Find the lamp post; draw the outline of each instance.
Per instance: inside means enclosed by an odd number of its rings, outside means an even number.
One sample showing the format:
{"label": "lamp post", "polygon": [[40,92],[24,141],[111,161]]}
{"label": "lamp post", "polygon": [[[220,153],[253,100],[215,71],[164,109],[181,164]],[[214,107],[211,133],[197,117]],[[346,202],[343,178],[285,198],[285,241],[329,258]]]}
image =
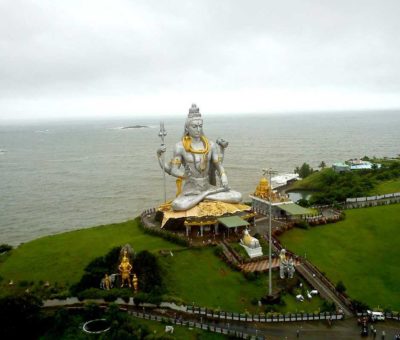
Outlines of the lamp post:
{"label": "lamp post", "polygon": [[276,174],[278,172],[276,171],[275,171],[270,168],[267,169],[263,169],[264,175],[264,177],[267,173],[269,177],[269,187],[270,185],[269,192],[269,226],[268,230],[269,234],[269,291],[268,295],[272,297],[272,225],[272,185],[271,180],[272,174]]}
{"label": "lamp post", "polygon": [[[162,145],[165,145],[165,137],[167,134],[167,133],[164,126],[164,122],[160,122],[160,129],[159,134],[158,134],[161,139],[162,143]],[[163,153],[162,157],[163,171],[163,175],[164,193],[164,204],[166,201],[166,185],[165,166],[165,157]]]}

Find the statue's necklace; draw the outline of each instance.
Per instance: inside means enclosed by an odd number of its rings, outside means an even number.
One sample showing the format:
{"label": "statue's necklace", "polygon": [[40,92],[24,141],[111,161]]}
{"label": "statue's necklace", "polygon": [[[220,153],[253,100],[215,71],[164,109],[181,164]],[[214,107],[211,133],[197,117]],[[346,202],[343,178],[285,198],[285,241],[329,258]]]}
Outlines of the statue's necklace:
{"label": "statue's necklace", "polygon": [[208,154],[209,150],[209,143],[206,137],[204,136],[202,136],[200,137],[202,142],[204,146],[204,149],[198,150],[194,150],[192,147],[192,138],[189,136],[184,136],[182,141],[185,151],[188,152],[198,154]]}
{"label": "statue's necklace", "polygon": [[189,136],[184,136],[182,140],[182,141],[185,151],[191,153],[193,156],[194,161],[194,165],[197,169],[196,165],[195,158],[194,154],[202,154],[203,158],[202,163],[200,160],[200,171],[204,171],[207,167],[207,158],[206,160],[209,150],[209,143],[206,137],[202,136],[200,137],[202,142],[204,146],[204,149],[200,150],[194,150],[192,147],[192,138]]}

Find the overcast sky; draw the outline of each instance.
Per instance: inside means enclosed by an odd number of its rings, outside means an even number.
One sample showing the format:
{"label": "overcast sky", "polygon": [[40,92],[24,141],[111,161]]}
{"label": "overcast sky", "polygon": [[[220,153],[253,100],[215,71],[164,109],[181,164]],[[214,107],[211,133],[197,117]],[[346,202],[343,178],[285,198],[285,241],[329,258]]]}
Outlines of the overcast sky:
{"label": "overcast sky", "polygon": [[141,114],[185,114],[193,101],[199,105],[203,113],[260,113],[292,111],[327,110],[384,109],[400,108],[400,0],[330,0],[297,0],[290,1],[260,0],[136,1],[72,1],[39,1],[0,0],[0,120],[91,117],[134,117]]}

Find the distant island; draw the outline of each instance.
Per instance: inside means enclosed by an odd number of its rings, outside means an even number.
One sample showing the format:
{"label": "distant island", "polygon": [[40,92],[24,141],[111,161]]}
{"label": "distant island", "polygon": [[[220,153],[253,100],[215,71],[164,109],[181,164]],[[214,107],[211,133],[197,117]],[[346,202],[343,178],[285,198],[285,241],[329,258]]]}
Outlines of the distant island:
{"label": "distant island", "polygon": [[149,126],[141,125],[132,125],[134,126],[130,126],[122,127],[122,129],[132,129],[145,128],[149,128]]}

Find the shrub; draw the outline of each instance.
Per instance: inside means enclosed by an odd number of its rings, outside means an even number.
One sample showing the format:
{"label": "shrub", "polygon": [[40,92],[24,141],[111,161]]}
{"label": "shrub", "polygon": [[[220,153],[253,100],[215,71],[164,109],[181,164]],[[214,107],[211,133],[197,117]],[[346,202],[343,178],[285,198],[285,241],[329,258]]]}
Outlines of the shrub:
{"label": "shrub", "polygon": [[324,300],[321,307],[321,312],[335,312],[336,310],[336,306],[334,302],[329,302],[325,300]]}
{"label": "shrub", "polygon": [[365,303],[354,299],[352,300],[351,301],[351,305],[352,309],[356,312],[363,312],[370,309],[369,305],[368,305]]}
{"label": "shrub", "polygon": [[294,226],[301,229],[309,229],[310,226],[308,222],[303,220],[302,220],[295,222]]}
{"label": "shrub", "polygon": [[157,257],[148,251],[145,250],[138,253],[134,261],[133,265],[136,271],[138,277],[139,289],[145,293],[156,292],[156,290],[158,295],[162,292],[163,284],[160,265],[159,265]]}
{"label": "shrub", "polygon": [[223,252],[223,249],[221,245],[219,245],[215,247],[214,250],[214,254],[218,257],[222,256]]}
{"label": "shrub", "polygon": [[335,288],[339,293],[343,294],[346,290],[346,288],[343,282],[342,281],[338,281],[338,282]]}
{"label": "shrub", "polygon": [[37,338],[40,332],[40,324],[42,317],[42,313],[41,308],[42,304],[42,300],[34,295],[30,294],[22,294],[24,295],[12,296],[7,296],[0,299],[0,324],[1,322],[0,334],[3,339],[15,339],[19,338],[24,339],[32,339]]}
{"label": "shrub", "polygon": [[139,223],[139,227],[144,233],[163,238],[170,242],[186,247],[190,246],[189,245],[189,241],[186,239],[176,234],[169,232],[165,230],[158,229],[145,227],[142,223]]}
{"label": "shrub", "polygon": [[19,287],[23,287],[24,288],[29,286],[29,282],[27,280],[23,280],[18,283]]}
{"label": "shrub", "polygon": [[0,247],[0,254],[3,253],[5,253],[11,251],[13,248],[13,246],[6,244],[1,244]]}
{"label": "shrub", "polygon": [[119,270],[117,269],[121,247],[114,247],[104,256],[98,257],[89,263],[85,269],[85,272],[79,282],[71,286],[70,290],[72,295],[78,295],[78,293],[84,290],[91,288],[98,288],[103,277],[107,273],[117,272]]}
{"label": "shrub", "polygon": [[296,203],[301,206],[304,207],[310,207],[310,203],[307,199],[303,198],[302,198],[300,199],[296,202]]}
{"label": "shrub", "polygon": [[103,297],[106,302],[114,302],[119,296],[118,292],[111,290],[107,291],[104,291],[103,293]]}
{"label": "shrub", "polygon": [[136,294],[133,299],[135,305],[137,306],[142,303],[147,302],[149,298],[149,294],[142,292],[140,292]]}

